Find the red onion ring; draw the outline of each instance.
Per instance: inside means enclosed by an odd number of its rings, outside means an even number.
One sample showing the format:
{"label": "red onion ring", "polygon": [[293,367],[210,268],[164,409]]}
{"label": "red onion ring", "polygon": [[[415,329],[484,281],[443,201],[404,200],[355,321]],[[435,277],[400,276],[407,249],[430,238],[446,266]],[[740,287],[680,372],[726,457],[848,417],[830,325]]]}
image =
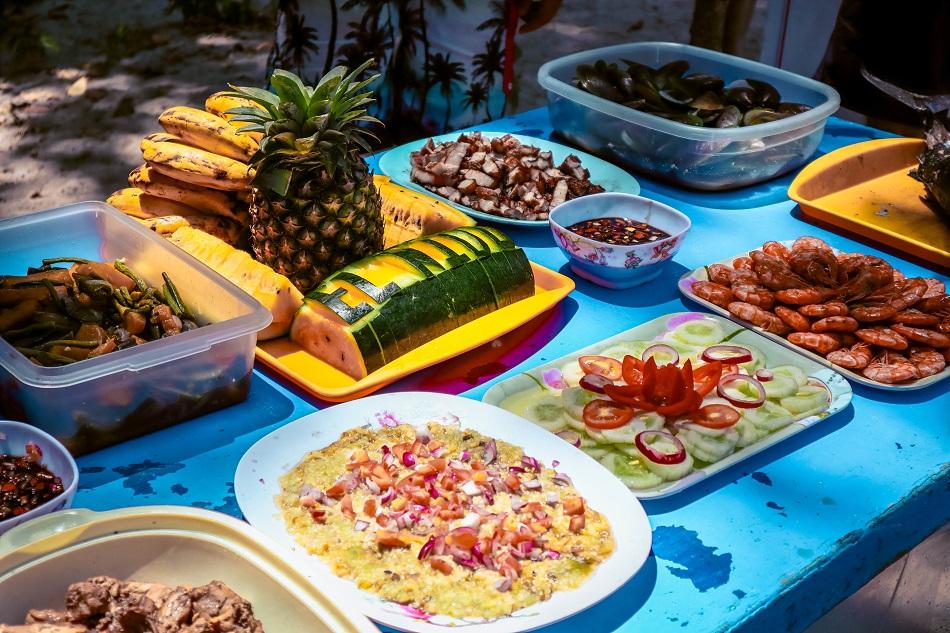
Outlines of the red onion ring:
{"label": "red onion ring", "polygon": [[[765,390],[761,383],[751,376],[740,374],[733,374],[722,377],[717,387],[717,394],[728,401],[734,406],[741,408],[756,408],[762,405],[766,398]],[[726,387],[734,382],[739,382],[741,381],[747,382],[758,392],[758,397],[750,400],[737,398],[727,392]]]}
{"label": "red onion ring", "polygon": [[672,347],[666,344],[660,343],[649,346],[644,351],[641,356],[641,360],[645,362],[655,353],[664,352],[670,355],[672,359],[667,363],[674,365],[678,364],[680,358],[678,352]]}
{"label": "red onion ring", "polygon": [[432,536],[420,549],[417,558],[419,560],[423,560],[428,557],[428,556],[436,544],[436,537]]}
{"label": "red onion ring", "polygon": [[[717,361],[723,364],[741,364],[753,360],[752,354],[748,349],[735,345],[714,345],[702,351],[702,359],[707,362],[712,362]],[[726,354],[726,356],[717,356],[716,354]]]}
{"label": "red onion ring", "polygon": [[589,391],[596,393],[603,394],[605,385],[613,385],[614,382],[603,376],[596,374],[586,374],[579,380],[579,386]]}
{"label": "red onion ring", "polygon": [[766,382],[770,381],[775,377],[772,371],[763,368],[756,370],[755,374],[755,378],[761,382]]}
{"label": "red onion ring", "polygon": [[[639,432],[635,437],[635,444],[638,450],[646,457],[655,463],[672,465],[682,463],[686,458],[686,451],[684,446],[680,440],[675,436],[665,431],[653,430]],[[663,453],[654,449],[647,443],[645,439],[653,436],[661,436],[671,441],[677,448],[677,452],[671,454]]]}

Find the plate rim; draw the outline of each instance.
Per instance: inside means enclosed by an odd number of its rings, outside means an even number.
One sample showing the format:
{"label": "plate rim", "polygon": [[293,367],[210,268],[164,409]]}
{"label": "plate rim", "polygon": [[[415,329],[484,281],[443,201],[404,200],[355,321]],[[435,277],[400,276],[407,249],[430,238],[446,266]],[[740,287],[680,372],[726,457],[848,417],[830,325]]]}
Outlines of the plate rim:
{"label": "plate rim", "polygon": [[[404,614],[383,611],[383,606],[397,604],[356,588],[350,580],[336,576],[320,558],[302,552],[293,545],[294,539],[284,530],[280,536],[265,529],[266,521],[253,506],[255,493],[266,495],[276,487],[276,480],[265,484],[261,473],[255,470],[256,460],[271,442],[287,442],[279,436],[288,433],[311,433],[312,426],[330,416],[346,415],[353,409],[366,411],[354,416],[356,424],[349,419],[330,423],[326,437],[289,449],[296,457],[289,462],[297,463],[308,453],[335,442],[341,432],[361,426],[380,413],[424,399],[428,403],[422,407],[436,408],[453,416],[452,403],[469,408],[462,415],[487,412],[507,423],[501,433],[493,432],[491,436],[515,444],[548,463],[555,459],[583,464],[589,468],[578,491],[589,497],[589,489],[602,486],[597,475],[610,475],[601,465],[584,453],[567,443],[557,444],[559,453],[555,457],[526,446],[534,438],[547,440],[544,429],[509,412],[479,400],[446,394],[415,391],[376,395],[310,413],[277,428],[255,442],[241,457],[234,473],[235,497],[246,522],[270,538],[285,554],[306,565],[302,573],[312,580],[333,579],[332,587],[359,599],[359,611],[377,623],[413,633],[428,633],[445,630],[448,624],[433,623]],[[647,561],[652,547],[652,528],[645,510],[637,498],[620,494],[626,487],[610,474],[611,485],[618,489],[601,494],[630,500],[622,506],[612,505],[595,508],[609,519],[617,548],[578,588],[558,591],[566,595],[587,585],[601,572],[595,595],[581,602],[582,606],[568,606],[564,613],[543,617],[536,613],[517,615],[523,610],[541,610],[554,604],[554,597],[528,606],[512,615],[487,622],[475,622],[453,627],[476,633],[515,633],[550,625],[576,615],[611,596],[636,575]],[[269,468],[282,474],[290,467],[279,458],[270,460]],[[481,418],[462,421],[462,425],[483,433]],[[275,523],[280,522],[272,499],[267,510]],[[562,597],[558,604],[573,604]],[[618,515],[626,519],[616,526]],[[527,617],[536,618],[537,622],[524,621]],[[265,492],[258,492],[258,486],[265,486]],[[570,473],[576,482],[576,473]],[[370,604],[371,599],[380,605]]]}
{"label": "plate rim", "polygon": [[509,225],[536,228],[549,226],[549,220],[524,220],[504,217],[483,212],[451,201],[438,194],[427,189],[410,180],[406,181],[386,168],[397,154],[409,153],[421,147],[430,139],[436,143],[457,139],[460,134],[478,132],[489,138],[496,138],[507,134],[526,144],[541,142],[577,155],[588,170],[592,164],[613,170],[630,179],[636,190],[619,192],[640,195],[642,187],[636,177],[617,165],[579,149],[547,139],[503,131],[475,129],[463,129],[453,132],[417,139],[389,149],[380,156],[377,162],[378,170],[396,184],[433,197],[440,201],[451,205],[457,210],[475,219]]}
{"label": "plate rim", "polygon": [[[872,381],[850,370],[834,365],[822,357],[806,349],[798,347],[780,336],[767,332],[756,326],[737,318],[725,309],[697,296],[692,292],[689,281],[709,280],[706,274],[706,266],[718,263],[727,264],[739,257],[747,256],[750,250],[685,272],[677,282],[677,287],[682,295],[717,314],[758,333],[762,336],[838,373],[850,380],[871,388],[889,391],[913,391],[926,388],[950,377],[950,364],[940,373],[906,384],[889,384]],[[795,240],[781,240],[779,243],[789,247]]]}
{"label": "plate rim", "polygon": [[[715,463],[691,473],[685,477],[673,482],[665,482],[658,487],[641,491],[630,489],[631,494],[644,501],[663,498],[676,494],[716,474],[731,468],[759,453],[834,415],[847,407],[853,396],[851,385],[832,368],[824,366],[808,375],[822,381],[832,394],[828,409],[820,413],[793,422],[787,426]],[[492,385],[482,397],[482,401],[498,406],[505,396],[504,385],[524,381],[526,385],[535,384],[535,379],[527,377],[540,373],[546,368],[562,365],[573,358],[605,349],[616,341],[628,338],[631,332],[684,314],[697,314],[726,323],[736,323],[717,315],[694,311],[680,311],[664,314],[560,357],[535,366],[523,372]],[[760,333],[741,324],[736,324],[754,335]],[[733,460],[729,458],[739,454],[741,458]]]}

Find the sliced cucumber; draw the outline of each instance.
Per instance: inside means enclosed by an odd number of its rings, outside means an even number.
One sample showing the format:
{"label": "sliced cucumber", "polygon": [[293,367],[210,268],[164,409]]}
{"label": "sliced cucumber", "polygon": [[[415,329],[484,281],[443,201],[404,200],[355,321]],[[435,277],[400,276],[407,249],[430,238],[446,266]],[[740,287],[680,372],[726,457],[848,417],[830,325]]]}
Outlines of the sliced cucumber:
{"label": "sliced cucumber", "polygon": [[753,375],[757,369],[762,368],[766,366],[766,358],[762,350],[752,345],[745,343],[737,343],[735,344],[746,349],[752,354],[752,360],[738,365],[740,368],[745,370],[748,374]]}
{"label": "sliced cucumber", "polygon": [[594,459],[599,460],[611,452],[609,449],[604,448],[600,446],[593,446],[588,448],[583,448],[584,452]]}
{"label": "sliced cucumber", "polygon": [[576,359],[568,362],[560,368],[563,381],[571,387],[576,387],[579,383],[580,379],[585,375]]}
{"label": "sliced cucumber", "polygon": [[797,366],[791,365],[781,365],[770,369],[775,377],[782,376],[790,378],[795,381],[798,386],[804,386],[808,383],[808,378],[805,372]]}
{"label": "sliced cucumber", "polygon": [[552,432],[556,432],[564,429],[567,423],[564,419],[564,410],[561,397],[558,393],[537,388],[533,388],[513,394],[502,401],[501,406],[507,410],[527,419]]}
{"label": "sliced cucumber", "polygon": [[806,385],[799,388],[795,395],[783,398],[780,401],[782,406],[793,414],[798,414],[815,409],[827,407],[830,397],[826,388],[824,387],[812,385]]}
{"label": "sliced cucumber", "polygon": [[671,337],[691,346],[698,346],[707,347],[719,343],[724,337],[724,333],[722,328],[718,321],[703,318],[688,321],[679,325],[671,331]]}
{"label": "sliced cucumber", "polygon": [[[667,481],[674,481],[680,479],[693,470],[693,459],[687,450],[684,460],[677,464],[661,464],[651,461],[646,454],[640,453],[640,462],[651,472]],[[643,438],[649,444],[664,453],[675,453],[678,449],[673,442],[658,434],[649,434]]]}
{"label": "sliced cucumber", "polygon": [[[700,425],[690,424],[683,424],[679,436],[686,446],[687,442],[702,453],[702,456],[698,455],[703,461],[712,462],[721,460],[733,452],[739,439],[739,433],[733,428],[724,429],[724,433],[716,436],[703,433],[696,427],[706,429]],[[711,460],[706,459],[707,456],[715,458]]]}
{"label": "sliced cucumber", "polygon": [[634,417],[633,420],[641,422],[644,426],[644,430],[661,430],[665,426],[666,418],[662,415],[655,412],[646,411],[639,414]]}
{"label": "sliced cucumber", "polygon": [[562,390],[560,395],[564,409],[568,415],[578,421],[583,421],[583,410],[586,404],[595,399],[602,397],[598,394],[576,386]]}
{"label": "sliced cucumber", "polygon": [[600,355],[606,356],[622,362],[624,356],[629,355],[633,356],[638,359],[640,359],[644,350],[654,343],[650,341],[633,340],[635,341],[623,341],[614,344],[600,352]]}
{"label": "sliced cucumber", "polygon": [[702,353],[706,348],[706,346],[698,346],[685,343],[673,336],[672,332],[667,332],[663,337],[662,342],[668,345],[677,351],[680,356],[681,363],[687,359],[695,360],[699,358]]}
{"label": "sliced cucumber", "polygon": [[591,428],[587,427],[586,432],[588,437],[597,444],[604,445],[610,444],[610,441],[604,436],[603,431],[596,429]]}
{"label": "sliced cucumber", "polygon": [[739,435],[739,439],[736,444],[736,448],[743,448],[756,442],[760,437],[760,432],[746,417],[740,417],[739,421],[733,427]]}
{"label": "sliced cucumber", "polygon": [[646,468],[641,460],[616,452],[609,452],[599,459],[600,463],[630,488],[640,490],[653,487],[662,483],[663,479]]}
{"label": "sliced cucumber", "polygon": [[565,415],[564,420],[569,428],[582,434],[582,436],[588,432],[588,428],[584,422],[577,419],[569,415]]}
{"label": "sliced cucumber", "polygon": [[600,432],[605,442],[613,444],[631,444],[638,433],[646,430],[646,426],[636,420],[632,420],[623,426],[615,429],[605,429]]}
{"label": "sliced cucumber", "polygon": [[770,433],[786,426],[792,422],[794,418],[791,412],[782,406],[766,399],[762,406],[751,409],[744,409],[741,413],[741,417],[747,420],[761,432]]}
{"label": "sliced cucumber", "polygon": [[714,454],[706,451],[702,446],[691,440],[689,434],[685,431],[681,430],[676,433],[677,437],[680,439],[687,451],[694,459],[694,460],[710,464],[719,461],[721,458]]}
{"label": "sliced cucumber", "polygon": [[586,434],[586,429],[579,433],[580,437],[580,448],[585,451],[586,451],[590,448],[599,446],[598,442]]}

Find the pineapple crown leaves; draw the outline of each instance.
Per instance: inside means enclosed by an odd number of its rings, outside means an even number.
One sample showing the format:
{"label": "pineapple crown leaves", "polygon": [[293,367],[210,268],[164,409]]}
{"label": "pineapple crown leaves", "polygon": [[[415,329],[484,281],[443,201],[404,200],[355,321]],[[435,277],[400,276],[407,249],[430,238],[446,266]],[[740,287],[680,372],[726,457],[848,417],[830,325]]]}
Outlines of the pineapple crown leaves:
{"label": "pineapple crown leaves", "polygon": [[344,66],[337,66],[323,76],[316,86],[306,86],[296,74],[280,69],[275,70],[269,79],[274,92],[258,88],[229,85],[232,90],[227,95],[252,101],[261,107],[246,106],[230,109],[225,113],[233,115],[232,120],[249,124],[239,128],[239,132],[260,132],[264,135],[258,151],[250,161],[256,172],[253,184],[271,189],[280,195],[286,195],[294,173],[312,169],[323,170],[331,180],[338,170],[346,175],[363,172],[360,152],[371,152],[371,141],[379,141],[364,125],[382,124],[378,119],[367,114],[367,106],[375,101],[367,87],[378,78],[378,74],[360,81],[356,80],[374,61],[369,59],[351,72]]}

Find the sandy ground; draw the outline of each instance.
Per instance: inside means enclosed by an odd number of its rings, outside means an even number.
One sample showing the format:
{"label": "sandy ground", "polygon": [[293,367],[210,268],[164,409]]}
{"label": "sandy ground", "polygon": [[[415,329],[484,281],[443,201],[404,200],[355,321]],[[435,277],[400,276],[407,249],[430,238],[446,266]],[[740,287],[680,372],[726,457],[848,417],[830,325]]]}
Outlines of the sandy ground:
{"label": "sandy ground", "polygon": [[[208,94],[225,87],[226,82],[256,85],[262,81],[272,34],[265,22],[239,28],[186,30],[178,15],[165,15],[163,0],[136,2],[36,0],[26,9],[41,17],[37,29],[54,40],[59,51],[50,52],[47,66],[29,74],[15,72],[21,59],[0,68],[0,219],[84,200],[102,200],[125,184],[127,173],[141,163],[138,143],[143,136],[159,129],[156,118],[168,106],[183,104],[200,106]],[[542,30],[519,38],[522,54],[517,66],[521,85],[515,112],[544,104],[544,95],[535,82],[538,67],[547,59],[590,48],[632,41],[687,41],[692,8],[692,0],[568,0],[553,23]],[[757,56],[764,16],[762,0],[751,28],[746,56]]]}

